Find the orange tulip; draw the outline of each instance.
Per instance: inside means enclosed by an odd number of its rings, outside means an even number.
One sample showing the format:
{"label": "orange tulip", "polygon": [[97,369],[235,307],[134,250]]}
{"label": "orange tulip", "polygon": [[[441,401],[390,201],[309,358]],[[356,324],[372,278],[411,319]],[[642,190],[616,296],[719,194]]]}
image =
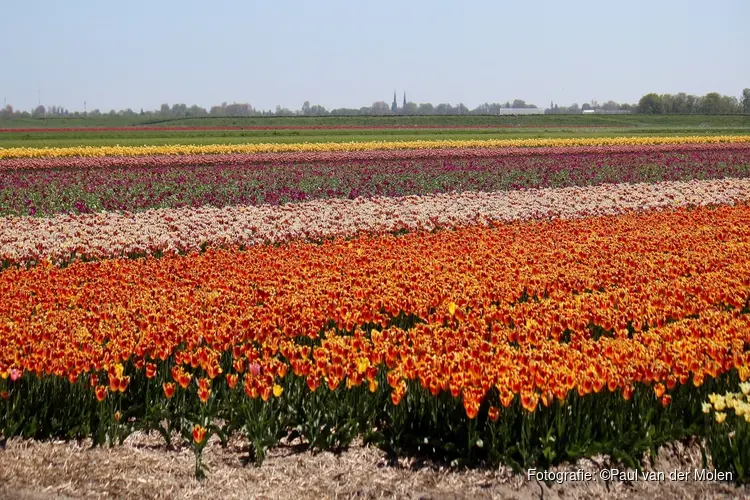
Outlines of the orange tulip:
{"label": "orange tulip", "polygon": [[175,384],[172,382],[166,382],[162,384],[163,388],[163,391],[167,399],[171,399],[174,396],[176,388]]}
{"label": "orange tulip", "polygon": [[107,396],[107,387],[102,385],[98,385],[95,390],[95,394],[97,401],[102,402]]}
{"label": "orange tulip", "polygon": [[496,422],[499,418],[500,412],[499,408],[498,408],[494,406],[490,406],[488,410],[488,417],[492,422]]}
{"label": "orange tulip", "polygon": [[202,444],[205,439],[207,431],[204,427],[196,424],[193,428],[192,433],[193,440],[195,444]]}
{"label": "orange tulip", "polygon": [[227,384],[229,388],[230,389],[234,389],[236,386],[238,382],[239,378],[238,374],[234,373],[228,373],[226,376]]}

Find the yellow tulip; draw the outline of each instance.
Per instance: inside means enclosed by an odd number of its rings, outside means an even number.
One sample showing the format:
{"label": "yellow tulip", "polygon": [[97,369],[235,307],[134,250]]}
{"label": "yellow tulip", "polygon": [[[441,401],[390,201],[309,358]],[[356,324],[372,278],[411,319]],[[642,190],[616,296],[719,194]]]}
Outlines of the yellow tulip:
{"label": "yellow tulip", "polygon": [[208,154],[298,152],[328,151],[335,152],[383,150],[478,148],[593,146],[680,144],[743,143],[750,142],[750,135],[737,135],[735,136],[685,136],[663,137],[608,137],[529,139],[453,140],[376,141],[356,142],[300,143],[283,144],[271,143],[246,144],[171,145],[153,146],[85,146],[54,148],[0,148],[0,159],[13,158],[72,157],[134,156],[157,155]]}

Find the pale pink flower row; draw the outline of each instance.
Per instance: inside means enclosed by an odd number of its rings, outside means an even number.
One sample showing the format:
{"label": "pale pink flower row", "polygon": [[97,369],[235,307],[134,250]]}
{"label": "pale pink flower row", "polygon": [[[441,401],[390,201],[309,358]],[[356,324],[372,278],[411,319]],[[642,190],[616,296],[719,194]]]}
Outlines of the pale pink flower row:
{"label": "pale pink flower row", "polygon": [[214,247],[284,242],[296,239],[318,239],[353,236],[360,232],[372,233],[422,229],[428,230],[469,224],[551,218],[574,218],[678,207],[737,203],[750,201],[750,179],[720,179],[640,184],[625,184],[497,192],[469,192],[390,198],[331,199],[277,206],[249,206],[158,209],[136,213],[106,213],[56,216],[51,218],[5,217],[0,225],[0,263],[26,265],[48,259],[57,264],[79,259],[97,259],[133,255],[152,255],[199,251],[206,246]]}

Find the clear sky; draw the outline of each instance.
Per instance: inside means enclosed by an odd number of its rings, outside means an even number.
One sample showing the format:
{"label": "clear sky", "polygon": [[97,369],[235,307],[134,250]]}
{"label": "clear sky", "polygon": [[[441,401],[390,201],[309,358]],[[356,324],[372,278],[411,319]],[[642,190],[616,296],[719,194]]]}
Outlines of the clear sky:
{"label": "clear sky", "polygon": [[636,102],[645,92],[704,94],[711,91],[737,96],[750,84],[750,0],[636,0],[620,1],[534,0],[505,2],[498,0],[376,0],[280,0],[212,1],[0,0],[0,96],[17,109],[30,109],[40,103],[81,111],[86,100],[89,109],[156,109],[163,103],[209,106],[227,102],[247,102],[257,109],[300,108],[305,99],[329,108],[370,106],[376,100],[390,101],[396,88],[400,105],[404,89],[410,102],[463,103],[471,109],[484,102],[503,102],[519,98],[546,108],[551,100],[561,105],[597,101]]}

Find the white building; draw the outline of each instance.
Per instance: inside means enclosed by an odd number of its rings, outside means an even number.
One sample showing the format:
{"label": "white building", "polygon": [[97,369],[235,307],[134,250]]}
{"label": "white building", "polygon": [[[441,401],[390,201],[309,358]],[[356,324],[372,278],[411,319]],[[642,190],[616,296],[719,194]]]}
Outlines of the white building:
{"label": "white building", "polygon": [[497,115],[523,115],[544,114],[544,109],[538,108],[502,108],[497,111]]}

